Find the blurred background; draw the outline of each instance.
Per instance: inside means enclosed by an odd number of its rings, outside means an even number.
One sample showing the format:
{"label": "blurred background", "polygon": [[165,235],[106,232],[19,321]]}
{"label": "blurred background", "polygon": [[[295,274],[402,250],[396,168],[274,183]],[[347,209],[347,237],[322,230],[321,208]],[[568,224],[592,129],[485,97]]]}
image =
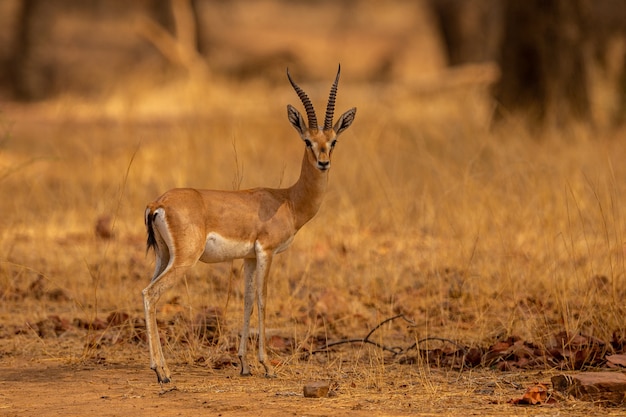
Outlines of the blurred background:
{"label": "blurred background", "polygon": [[343,63],[350,81],[364,85],[395,84],[426,93],[478,85],[489,87],[493,120],[520,116],[534,127],[563,126],[572,119],[599,127],[613,127],[623,124],[626,112],[626,6],[622,0],[402,0],[378,1],[342,0],[165,0],[3,0],[0,4],[0,97],[2,101],[35,102],[70,95],[95,100],[112,99],[141,101],[145,91],[153,92],[184,79],[214,87],[226,81],[283,85],[285,68],[289,66],[300,81],[328,80],[338,62]]}

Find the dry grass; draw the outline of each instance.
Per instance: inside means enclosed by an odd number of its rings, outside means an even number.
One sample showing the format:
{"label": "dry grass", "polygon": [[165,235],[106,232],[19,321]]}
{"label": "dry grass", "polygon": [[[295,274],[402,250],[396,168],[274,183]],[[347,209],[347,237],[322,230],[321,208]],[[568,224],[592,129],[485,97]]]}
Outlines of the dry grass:
{"label": "dry grass", "polygon": [[[580,332],[608,340],[614,331],[624,335],[624,211],[621,199],[626,177],[622,144],[610,135],[598,137],[580,127],[534,139],[513,123],[495,132],[489,131],[489,110],[480,90],[455,91],[437,96],[413,95],[391,88],[375,91],[346,82],[340,94],[339,110],[355,104],[360,110],[355,127],[343,137],[334,158],[329,194],[318,216],[300,232],[292,248],[277,259],[272,271],[269,324],[299,341],[320,333],[332,338],[361,335],[385,318],[402,311],[418,323],[411,333],[393,325],[387,330],[410,341],[416,337],[437,336],[480,345],[511,334],[542,344],[556,331]],[[284,118],[284,103],[295,101],[289,90],[220,85],[207,107],[223,110],[176,120],[133,121],[132,112],[126,120],[76,124],[68,120],[76,103],[66,102],[60,112],[63,123],[14,123],[1,147],[1,283],[5,301],[26,290],[39,275],[44,277],[46,290],[61,289],[72,302],[20,299],[19,315],[11,302],[4,302],[0,310],[5,325],[37,320],[53,312],[92,320],[117,310],[141,315],[141,292],[152,272],[153,256],[144,257],[142,213],[145,203],[171,187],[184,186],[225,189],[288,185],[296,179],[302,151],[301,143]],[[199,265],[162,302],[177,296],[177,306],[191,316],[203,306],[225,308],[228,332],[236,332],[241,312],[239,264],[229,265]],[[103,241],[94,235],[95,221],[103,215],[111,217],[115,238]],[[176,346],[169,354],[192,357]],[[250,112],[249,103],[263,103],[265,107]],[[233,96],[218,93],[233,89]]]}

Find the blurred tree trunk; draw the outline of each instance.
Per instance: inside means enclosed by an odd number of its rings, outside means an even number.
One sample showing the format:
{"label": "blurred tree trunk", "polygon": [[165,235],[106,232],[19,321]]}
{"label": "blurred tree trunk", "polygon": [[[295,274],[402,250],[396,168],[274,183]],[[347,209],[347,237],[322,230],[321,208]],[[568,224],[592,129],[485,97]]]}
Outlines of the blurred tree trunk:
{"label": "blurred tree trunk", "polygon": [[618,103],[617,110],[614,117],[614,121],[616,125],[626,124],[626,52],[624,52],[622,56],[622,65],[621,72],[619,80],[618,89]]}
{"label": "blurred tree trunk", "polygon": [[502,14],[503,4],[502,0],[430,0],[429,4],[439,28],[446,51],[449,65],[453,66],[468,63],[485,62],[494,60],[501,40],[502,30]]}
{"label": "blurred tree trunk", "polygon": [[[119,74],[119,69],[137,65],[143,59],[150,59],[152,48],[133,34],[133,25],[136,20],[135,16],[140,15],[154,22],[166,33],[173,34],[178,30],[171,3],[180,4],[191,0],[173,0],[169,1],[155,0],[132,1],[124,0],[21,0],[16,16],[15,33],[7,62],[9,78],[13,95],[19,100],[41,100],[65,90],[92,92],[105,87],[106,82],[112,84],[110,74]],[[126,22],[125,32],[112,37],[107,22],[117,23]],[[188,37],[190,43],[196,42],[193,34]]]}
{"label": "blurred tree trunk", "polygon": [[519,113],[527,118],[531,125],[546,126],[562,126],[573,119],[584,122],[591,122],[591,113],[584,48],[587,30],[587,0],[507,0],[504,15],[504,32],[499,61],[502,74],[500,82],[495,86],[495,96],[501,108],[497,115],[500,118]]}
{"label": "blurred tree trunk", "polygon": [[623,0],[594,0],[591,4],[591,14],[590,27],[594,29],[590,33],[594,62],[598,65],[604,77],[615,83],[616,100],[612,109],[607,109],[610,113],[609,118],[613,125],[618,126],[626,122],[626,6]]}
{"label": "blurred tree trunk", "polygon": [[18,99],[27,100],[40,98],[46,95],[48,91],[50,83],[50,79],[49,68],[34,68],[31,55],[32,46],[38,41],[39,36],[45,35],[46,30],[42,28],[38,31],[32,30],[33,24],[33,18],[36,14],[41,2],[37,0],[23,0],[20,8],[17,13],[16,35],[14,37],[8,71],[13,92]]}

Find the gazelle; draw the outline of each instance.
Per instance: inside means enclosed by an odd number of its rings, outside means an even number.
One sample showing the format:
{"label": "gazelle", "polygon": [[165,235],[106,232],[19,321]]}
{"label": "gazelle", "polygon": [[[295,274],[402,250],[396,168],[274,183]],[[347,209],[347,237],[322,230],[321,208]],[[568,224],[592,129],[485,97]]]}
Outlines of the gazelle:
{"label": "gazelle", "polygon": [[317,213],[325,194],[332,153],[339,135],[351,125],[355,117],[356,108],[352,108],[341,115],[333,126],[335,101],[340,72],[340,66],[329,94],[323,129],[318,127],[316,113],[308,96],[292,79],[287,69],[288,79],[304,106],[308,120],[308,127],[299,111],[290,105],[286,106],[288,119],[299,134],[305,145],[300,176],[296,183],[288,188],[279,189],[261,188],[239,191],[200,190],[188,188],[170,190],[148,205],[145,212],[145,222],[147,229],[147,248],[155,250],[156,260],[155,271],[151,282],[142,292],[144,303],[152,369],[156,372],[160,384],[170,383],[171,375],[164,357],[157,328],[156,305],[161,294],[175,283],[187,270],[198,262],[214,263],[243,258],[245,286],[244,293],[244,318],[238,354],[241,366],[241,375],[250,375],[250,367],[246,358],[249,329],[253,304],[256,298],[258,313],[258,359],[265,369],[265,376],[274,377],[274,371],[266,359],[265,338],[265,313],[268,275],[274,255],[287,249],[298,230]]}

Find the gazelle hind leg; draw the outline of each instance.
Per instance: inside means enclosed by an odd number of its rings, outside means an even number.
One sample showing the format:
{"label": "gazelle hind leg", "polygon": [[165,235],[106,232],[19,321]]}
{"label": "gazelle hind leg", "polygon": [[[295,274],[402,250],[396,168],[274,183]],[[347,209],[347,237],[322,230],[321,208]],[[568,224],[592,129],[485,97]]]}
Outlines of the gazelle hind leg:
{"label": "gazelle hind leg", "polygon": [[272,261],[272,253],[263,252],[259,244],[257,247],[256,283],[258,313],[258,326],[259,330],[258,341],[258,359],[265,369],[265,377],[270,378],[276,377],[273,369],[267,358],[266,348],[265,326],[267,291],[267,283]]}
{"label": "gazelle hind leg", "polygon": [[163,292],[172,287],[177,280],[190,268],[187,266],[171,267],[171,262],[163,273],[154,279],[142,292],[144,303],[146,322],[146,330],[150,349],[151,367],[156,373],[158,382],[163,384],[171,382],[171,374],[165,360],[159,335],[156,314],[156,305],[160,298]]}
{"label": "gazelle hind leg", "polygon": [[179,230],[181,221],[175,216],[170,220],[166,208],[158,207],[154,203],[148,206],[146,217],[146,223],[148,227],[148,247],[154,247],[156,254],[156,260],[155,275],[150,283],[142,292],[146,318],[146,330],[150,348],[151,368],[156,372],[158,380],[161,384],[170,382],[171,376],[164,357],[157,326],[156,311],[156,305],[162,294],[184,276],[187,270],[196,264],[203,252],[206,236],[198,228],[188,227],[188,233],[185,233],[184,238],[176,240],[172,230]]}
{"label": "gazelle hind leg", "polygon": [[149,345],[150,355],[150,367],[156,372],[157,378],[159,383],[169,383],[171,380],[171,374],[166,364],[161,345],[156,317],[156,305],[161,295],[168,283],[174,276],[170,274],[171,269],[167,269],[166,271],[154,279],[142,292],[144,304],[147,336]]}
{"label": "gazelle hind leg", "polygon": [[165,232],[168,237],[168,241],[170,241],[166,225],[163,217],[164,213],[162,209],[151,213],[150,209],[146,209],[146,225],[148,229],[148,249],[153,248],[155,253],[156,261],[153,275],[149,285],[142,292],[146,322],[146,332],[150,349],[150,368],[156,372],[158,381],[162,384],[170,382],[171,375],[166,363],[163,354],[156,317],[156,305],[162,293],[171,285],[168,281],[173,279],[168,277],[173,261],[170,255],[170,249],[163,237],[162,233]]}
{"label": "gazelle hind leg", "polygon": [[244,275],[244,317],[243,326],[238,354],[240,360],[241,366],[240,374],[243,376],[250,376],[251,374],[250,368],[246,357],[249,334],[250,323],[254,300],[254,276],[257,264],[257,260],[253,258],[244,259],[243,267]]}

